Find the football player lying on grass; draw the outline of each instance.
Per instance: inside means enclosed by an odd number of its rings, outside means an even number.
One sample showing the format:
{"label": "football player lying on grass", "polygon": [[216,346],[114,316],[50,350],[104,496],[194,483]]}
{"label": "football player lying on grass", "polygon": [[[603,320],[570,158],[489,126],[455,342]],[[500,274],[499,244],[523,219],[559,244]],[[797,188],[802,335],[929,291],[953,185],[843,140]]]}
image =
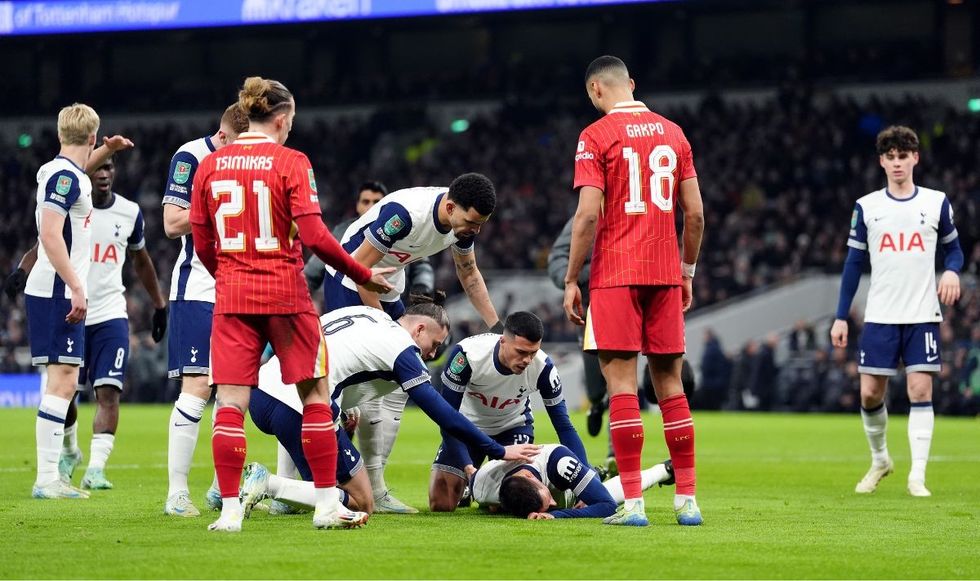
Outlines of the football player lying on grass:
{"label": "football player lying on grass", "polygon": [[[471,466],[467,467],[474,499],[492,512],[506,512],[518,517],[539,520],[559,518],[604,518],[612,516],[625,498],[620,476],[601,483],[597,473],[564,446],[550,444],[543,446],[538,456],[530,463],[519,461],[490,461],[477,470]],[[644,491],[656,484],[663,486],[675,483],[671,462],[667,461],[641,471],[641,486]]]}

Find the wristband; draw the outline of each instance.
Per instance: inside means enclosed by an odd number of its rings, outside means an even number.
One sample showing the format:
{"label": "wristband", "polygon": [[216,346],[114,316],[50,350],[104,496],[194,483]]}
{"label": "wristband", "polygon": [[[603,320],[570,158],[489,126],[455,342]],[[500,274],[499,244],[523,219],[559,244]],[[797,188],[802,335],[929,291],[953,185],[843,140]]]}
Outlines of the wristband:
{"label": "wristband", "polygon": [[681,263],[682,276],[685,278],[689,278],[693,279],[696,269],[696,264],[690,264],[682,262]]}

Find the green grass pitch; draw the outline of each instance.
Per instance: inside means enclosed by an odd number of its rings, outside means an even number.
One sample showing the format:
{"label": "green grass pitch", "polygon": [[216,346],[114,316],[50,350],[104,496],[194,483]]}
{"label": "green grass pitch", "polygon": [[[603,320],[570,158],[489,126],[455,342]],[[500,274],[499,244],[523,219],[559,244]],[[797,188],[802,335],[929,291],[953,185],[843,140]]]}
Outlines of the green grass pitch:
{"label": "green grass pitch", "polygon": [[[161,514],[166,487],[167,406],[124,406],[118,441],[106,473],[117,487],[84,501],[39,501],[29,498],[35,463],[33,410],[0,410],[0,578],[500,578],[504,579],[739,578],[980,578],[980,422],[938,417],[928,474],[933,498],[913,499],[904,492],[909,460],[905,417],[892,416],[889,436],[896,469],[873,496],[857,496],[851,490],[869,464],[864,437],[857,416],[715,414],[696,413],[699,498],[706,524],[699,528],[681,528],[674,523],[670,505],[672,489],[652,489],[645,494],[651,526],[643,530],[608,527],[595,520],[535,522],[487,515],[470,508],[455,514],[404,516],[375,515],[364,529],[349,531],[314,531],[308,515],[271,517],[266,513],[255,514],[239,535],[218,535],[205,530],[213,514],[194,519],[173,519]],[[408,411],[388,469],[388,482],[405,502],[425,507],[429,467],[439,436],[434,424],[415,410]],[[198,507],[211,478],[209,438],[204,427],[192,473],[192,495]],[[667,457],[658,415],[644,414],[647,431],[644,466]],[[250,427],[249,458],[275,465],[274,441]],[[85,404],[80,411],[80,442],[87,455],[93,407]],[[605,456],[605,439],[584,437],[593,461]],[[547,418],[539,418],[538,442],[556,442]],[[584,435],[584,415],[572,419]]]}

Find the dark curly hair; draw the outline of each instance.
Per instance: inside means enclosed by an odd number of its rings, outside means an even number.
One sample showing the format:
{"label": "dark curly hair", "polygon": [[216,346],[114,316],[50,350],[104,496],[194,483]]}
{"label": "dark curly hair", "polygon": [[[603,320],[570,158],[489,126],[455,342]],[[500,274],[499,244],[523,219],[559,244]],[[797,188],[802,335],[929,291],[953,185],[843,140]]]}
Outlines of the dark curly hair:
{"label": "dark curly hair", "polygon": [[508,476],[501,481],[499,496],[502,510],[520,518],[525,518],[533,512],[537,512],[541,509],[542,500],[538,490],[529,479],[515,476]]}
{"label": "dark curly hair", "polygon": [[466,173],[455,178],[449,187],[448,199],[454,202],[464,210],[475,208],[480,215],[489,216],[494,211],[496,203],[496,195],[494,185],[490,179],[480,173]]}
{"label": "dark curly hair", "polygon": [[915,131],[908,127],[902,126],[891,126],[878,133],[876,141],[876,150],[879,155],[883,155],[893,150],[900,152],[919,152],[919,140]]}

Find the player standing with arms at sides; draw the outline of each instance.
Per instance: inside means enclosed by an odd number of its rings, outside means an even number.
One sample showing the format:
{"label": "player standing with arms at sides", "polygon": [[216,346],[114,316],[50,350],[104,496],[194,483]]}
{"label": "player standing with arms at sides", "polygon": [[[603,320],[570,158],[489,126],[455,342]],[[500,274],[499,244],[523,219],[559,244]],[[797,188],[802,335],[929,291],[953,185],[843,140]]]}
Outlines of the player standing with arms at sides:
{"label": "player standing with arms at sides", "polygon": [[[676,475],[675,514],[679,525],[698,525],[703,522],[695,497],[695,454],[693,421],[680,378],[685,348],[683,313],[692,305],[692,280],[703,234],[703,210],[691,147],[680,127],[633,99],[634,84],[623,61],[610,55],[595,59],[586,70],[586,89],[591,102],[605,116],[582,131],[577,147],[574,186],[581,195],[573,227],[568,269],[565,279],[564,309],[571,322],[585,326],[584,349],[597,350],[610,398],[610,434],[626,499],[616,513],[604,520],[605,524],[647,526],[641,487],[640,461],[644,435],[637,397],[637,351],[647,354],[649,369],[664,421],[664,434]],[[590,303],[587,318],[583,320],[579,276],[585,257],[594,242],[590,281]],[[683,249],[679,257],[675,221],[675,204],[679,204],[684,216]]]}
{"label": "player standing with arms at sides", "polygon": [[[143,219],[139,205],[111,191],[115,175],[115,165],[110,157],[92,175],[94,186],[92,193],[93,210],[91,214],[91,265],[87,280],[89,302],[85,325],[84,354],[85,365],[80,369],[79,390],[91,382],[97,400],[89,464],[81,483],[82,489],[110,489],[114,486],[104,476],[105,467],[114,446],[119,414],[119,401],[126,371],[130,345],[129,326],[122,272],[127,255],[131,256],[137,276],[151,298],[155,310],[152,320],[152,336],[156,342],[161,341],[166,331],[167,317],[166,302],[161,292],[153,262],[145,246]],[[63,480],[70,482],[75,468],[83,460],[77,439],[77,406],[73,397],[66,417],[63,447],[59,461],[59,472]],[[22,262],[36,263],[38,249],[35,245]]]}
{"label": "player standing with arms at sides", "polygon": [[317,503],[313,520],[316,528],[347,528],[363,525],[368,515],[346,510],[339,501],[336,484],[337,443],[330,406],[326,346],[303,274],[303,245],[371,291],[386,292],[391,288],[383,277],[390,269],[371,270],[357,263],[337,242],[323,224],[312,166],[303,153],[284,147],[296,112],[292,94],[280,82],[249,76],[239,94],[239,103],[249,120],[249,128],[229,147],[204,159],[195,175],[190,217],[195,247],[203,265],[215,278],[215,308],[212,335],[213,355],[212,378],[217,387],[217,412],[211,441],[222,502],[221,517],[208,530],[240,532],[243,515],[239,497],[239,482],[246,454],[244,414],[248,408],[251,389],[257,384],[260,359],[266,344],[270,342],[280,360],[283,383],[295,383],[303,405],[302,446],[317,488]]}
{"label": "player standing with arms at sides", "polygon": [[217,133],[183,144],[172,158],[163,200],[164,230],[168,238],[181,238],[181,250],[171,276],[168,348],[168,377],[181,379],[181,391],[171,413],[168,426],[168,492],[164,510],[165,514],[184,517],[193,517],[201,515],[190,499],[188,477],[198,437],[200,421],[212,390],[207,379],[210,369],[210,341],[214,299],[214,280],[201,263],[193,244],[190,221],[191,187],[200,162],[213,152],[233,142],[239,134],[248,129],[248,119],[236,102],[227,108],[221,118]]}
{"label": "player standing with arms at sides", "polygon": [[[964,257],[953,220],[953,210],[945,193],[914,185],[913,170],[919,159],[919,141],[914,131],[907,127],[892,126],[878,134],[876,148],[887,179],[887,187],[860,198],[855,205],[847,244],[849,248],[843,271],[839,302],[831,333],[832,345],[840,348],[847,347],[848,325],[846,321],[866,260],[870,255],[871,279],[860,346],[859,362],[862,422],[871,451],[873,465],[855,488],[856,493],[873,493],[883,478],[893,472],[894,466],[887,449],[887,412],[884,401],[889,377],[896,375],[899,358],[905,366],[910,410],[908,432],[912,460],[907,482],[908,494],[919,497],[932,496],[925,486],[925,475],[934,425],[932,401],[933,374],[940,372],[939,329],[942,318],[939,302],[951,306],[960,296],[959,272],[964,264]],[[938,243],[943,245],[945,271],[937,284],[934,270]]]}
{"label": "player standing with arms at sides", "polygon": [[100,121],[96,112],[87,105],[75,103],[62,109],[58,116],[58,136],[61,147],[57,157],[39,168],[38,177],[36,220],[39,234],[39,246],[37,260],[27,277],[25,291],[32,364],[46,367],[47,378],[36,421],[37,474],[32,493],[33,498],[87,498],[88,494],[59,479],[58,465],[67,413],[76,388],[84,352],[84,322],[87,310],[86,283],[90,266],[90,222],[92,209],[91,182],[84,169],[92,154]]}
{"label": "player standing with arms at sides", "polygon": [[[485,175],[468,173],[456,177],[448,187],[418,187],[399,190],[383,198],[349,226],[342,240],[343,248],[365,267],[383,266],[395,269],[388,279],[395,289],[380,296],[359,286],[328,267],[324,283],[325,306],[327,311],[350,306],[363,305],[381,309],[397,320],[406,309],[400,298],[406,287],[406,269],[414,263],[451,247],[458,278],[471,303],[486,324],[495,332],[502,332],[503,326],[493,306],[484,280],[476,262],[475,238],[496,207],[495,186]],[[408,396],[405,392],[397,391],[361,406],[362,417],[357,429],[358,441],[375,495],[376,513],[414,513],[419,512],[390,494],[384,478],[385,465],[392,451]]]}

